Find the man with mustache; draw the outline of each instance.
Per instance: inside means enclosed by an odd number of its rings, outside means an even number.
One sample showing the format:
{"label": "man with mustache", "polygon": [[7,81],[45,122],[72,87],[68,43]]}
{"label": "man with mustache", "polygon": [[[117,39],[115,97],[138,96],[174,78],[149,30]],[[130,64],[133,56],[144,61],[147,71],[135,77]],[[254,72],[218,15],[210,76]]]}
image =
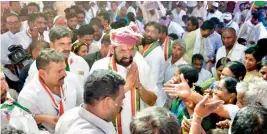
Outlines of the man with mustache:
{"label": "man with mustache", "polygon": [[208,19],[212,19],[210,18],[215,17],[219,19],[221,23],[222,21],[223,23],[223,14],[218,10],[219,4],[218,2],[208,2],[208,10],[207,8],[208,13],[206,18]]}
{"label": "man with mustache", "polygon": [[143,43],[140,47],[139,45],[139,51],[143,56],[148,64],[151,70],[153,81],[155,81],[158,89],[159,90],[158,94],[157,98],[158,97],[156,104],[158,106],[163,106],[166,100],[166,95],[162,89],[163,85],[164,77],[165,61],[164,57],[164,53],[159,42],[159,36],[161,32],[161,26],[159,23],[155,22],[150,22],[145,25],[145,30]]}
{"label": "man with mustache", "polygon": [[94,71],[88,78],[85,84],[84,99],[84,104],[69,111],[64,114],[59,120],[56,126],[56,134],[67,134],[79,133],[83,134],[88,133],[103,134],[114,133],[115,131],[112,121],[116,118],[117,114],[120,113],[123,105],[123,100],[125,97],[124,89],[125,81],[120,75],[110,70],[100,69]]}
{"label": "man with mustache", "polygon": [[[83,85],[84,82],[89,73],[89,67],[85,60],[82,57],[78,56],[70,51],[72,42],[71,41],[72,35],[71,31],[64,27],[55,27],[51,29],[49,35],[51,41],[50,44],[50,48],[53,49],[58,52],[63,52],[65,59],[66,67],[65,69],[66,71],[75,73],[78,77],[79,78],[79,82]],[[33,62],[33,63],[30,68],[28,75],[29,73],[29,75],[26,80],[25,85],[30,82],[37,73],[38,71],[36,67],[36,62]]]}
{"label": "man with mustache", "polygon": [[40,52],[35,62],[38,70],[37,76],[36,74],[31,82],[23,88],[18,97],[18,102],[25,107],[32,113],[33,117],[38,125],[43,127],[51,133],[54,133],[55,126],[59,118],[64,112],[81,104],[80,100],[82,99],[82,88],[79,83],[76,75],[70,72],[66,72],[65,68],[66,68],[65,58],[64,54],[51,49],[45,49]]}
{"label": "man with mustache", "polygon": [[151,74],[149,65],[147,64],[145,60],[139,52],[135,51],[134,46],[141,42],[142,35],[136,32],[137,26],[132,23],[130,25],[125,27],[119,28],[115,30],[111,30],[110,36],[111,42],[110,52],[113,56],[101,59],[95,62],[91,68],[90,73],[97,69],[108,69],[113,71],[117,73],[125,79],[126,81],[124,88],[125,90],[125,98],[123,102],[123,109],[121,113],[117,117],[115,125],[118,132],[118,134],[130,134],[129,126],[132,118],[136,113],[138,111],[148,106],[153,106],[156,101],[157,97],[155,93],[156,85],[151,78]]}

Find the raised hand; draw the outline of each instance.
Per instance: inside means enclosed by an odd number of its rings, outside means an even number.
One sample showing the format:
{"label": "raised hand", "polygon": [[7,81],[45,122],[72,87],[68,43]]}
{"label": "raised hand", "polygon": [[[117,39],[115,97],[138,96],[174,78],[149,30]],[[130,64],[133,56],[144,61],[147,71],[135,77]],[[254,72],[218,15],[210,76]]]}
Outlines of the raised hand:
{"label": "raised hand", "polygon": [[214,100],[210,102],[207,103],[208,99],[209,99],[209,95],[205,95],[203,99],[197,104],[194,110],[194,114],[195,114],[201,117],[202,118],[203,118],[214,112],[217,108],[224,104],[225,103],[221,100]]}
{"label": "raised hand", "polygon": [[31,32],[32,39],[34,40],[38,40],[39,35],[38,28],[36,27],[34,27]]}
{"label": "raised hand", "polygon": [[126,91],[133,89],[131,88],[136,88],[136,86],[139,81],[139,74],[137,66],[135,62],[133,62],[128,72],[127,73],[125,86],[124,87]]}
{"label": "raised hand", "polygon": [[216,123],[216,127],[217,126],[221,128],[229,128],[231,123],[231,121],[229,120],[225,120],[223,121],[218,121],[220,122]]}
{"label": "raised hand", "polygon": [[183,74],[181,74],[178,79],[181,81],[179,84],[164,84],[164,88],[163,88],[164,90],[170,97],[175,98],[179,97],[186,98],[190,97],[191,93],[191,90],[188,84],[187,85],[187,81],[184,78]]}

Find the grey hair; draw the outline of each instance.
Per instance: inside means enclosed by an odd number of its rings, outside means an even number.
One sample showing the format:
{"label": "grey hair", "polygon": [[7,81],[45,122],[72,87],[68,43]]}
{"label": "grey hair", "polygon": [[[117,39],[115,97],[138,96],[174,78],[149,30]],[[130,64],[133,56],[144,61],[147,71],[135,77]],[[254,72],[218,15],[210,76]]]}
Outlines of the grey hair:
{"label": "grey hair", "polygon": [[145,109],[140,112],[138,112],[131,122],[130,124],[130,128],[131,134],[153,134],[156,132],[167,134],[179,134],[180,127],[177,120],[175,115],[173,114],[168,110],[162,107],[158,107],[154,106],[155,107],[149,107]]}
{"label": "grey hair", "polygon": [[237,84],[237,93],[240,93],[244,95],[243,100],[244,104],[247,105],[254,105],[259,104],[266,108],[267,108],[267,92],[266,88],[267,86],[267,82],[261,78],[257,77],[254,77],[246,81],[243,81]]}
{"label": "grey hair", "polygon": [[11,126],[5,126],[5,127],[1,129],[1,134],[27,134],[21,130],[19,130]]}
{"label": "grey hair", "polygon": [[50,62],[54,62],[65,61],[64,54],[60,52],[55,52],[57,51],[47,48],[49,49],[44,49],[41,51],[36,59],[36,65],[38,70],[40,69],[44,69]]}
{"label": "grey hair", "polygon": [[59,39],[64,37],[68,37],[72,38],[73,35],[72,34],[71,30],[67,29],[69,28],[59,26],[55,26],[57,27],[54,27],[51,29],[49,33],[49,37],[51,42],[55,42],[55,40],[59,40]]}
{"label": "grey hair", "polygon": [[186,50],[186,46],[184,41],[181,39],[177,39],[172,42],[172,46],[179,45],[182,49],[183,54],[184,54]]}

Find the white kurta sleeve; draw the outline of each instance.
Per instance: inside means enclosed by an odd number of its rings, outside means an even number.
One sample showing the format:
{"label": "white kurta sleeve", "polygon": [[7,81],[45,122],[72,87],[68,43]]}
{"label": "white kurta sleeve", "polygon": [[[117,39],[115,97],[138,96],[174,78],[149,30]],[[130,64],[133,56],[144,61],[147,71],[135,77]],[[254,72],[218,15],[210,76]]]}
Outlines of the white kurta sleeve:
{"label": "white kurta sleeve", "polygon": [[[27,92],[23,92],[23,90],[27,90],[28,89],[23,89],[20,94],[18,98],[18,102],[23,106],[29,109],[32,113],[37,114],[41,114],[40,109],[38,107],[36,103],[36,99],[31,95],[30,96]],[[37,98],[37,95],[36,96]]]}

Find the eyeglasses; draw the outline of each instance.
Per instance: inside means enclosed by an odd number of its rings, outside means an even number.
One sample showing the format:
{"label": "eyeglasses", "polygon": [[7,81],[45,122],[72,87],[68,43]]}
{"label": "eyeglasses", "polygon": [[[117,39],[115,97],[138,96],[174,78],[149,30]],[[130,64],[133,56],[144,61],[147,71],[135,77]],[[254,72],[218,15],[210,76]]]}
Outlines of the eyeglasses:
{"label": "eyeglasses", "polygon": [[221,88],[217,86],[215,86],[214,90],[221,91],[229,91],[225,88]]}
{"label": "eyeglasses", "polygon": [[20,23],[19,21],[16,21],[12,22],[7,22],[8,25],[16,25]]}

